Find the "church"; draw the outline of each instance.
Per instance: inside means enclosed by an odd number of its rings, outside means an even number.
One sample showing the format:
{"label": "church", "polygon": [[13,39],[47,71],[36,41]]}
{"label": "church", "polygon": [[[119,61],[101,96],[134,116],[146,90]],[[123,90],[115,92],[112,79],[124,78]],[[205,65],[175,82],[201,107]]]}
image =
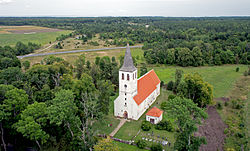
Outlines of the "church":
{"label": "church", "polygon": [[115,99],[114,104],[114,115],[117,117],[125,118],[127,119],[138,120],[149,107],[153,104],[156,99],[160,94],[160,81],[153,69],[138,79],[137,78],[137,68],[134,66],[129,45],[127,45],[124,60],[123,66],[120,68],[119,73],[119,96]]}

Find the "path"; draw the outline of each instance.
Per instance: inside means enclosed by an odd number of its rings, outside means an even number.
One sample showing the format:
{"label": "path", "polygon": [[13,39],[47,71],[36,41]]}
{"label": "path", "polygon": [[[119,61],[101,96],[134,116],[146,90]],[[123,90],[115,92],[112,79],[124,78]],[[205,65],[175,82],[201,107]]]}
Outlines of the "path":
{"label": "path", "polygon": [[125,119],[120,119],[120,123],[119,124],[113,131],[113,132],[110,133],[110,136],[113,137],[125,123],[127,120]]}
{"label": "path", "polygon": [[207,144],[205,145],[201,145],[200,149],[198,150],[203,151],[210,151],[223,150],[224,138],[225,140],[226,136],[224,133],[224,129],[227,128],[227,125],[225,124],[216,110],[217,109],[213,106],[209,106],[207,111],[208,115],[208,119],[206,119],[202,125],[198,128],[198,132],[195,133],[195,136],[205,136],[207,141]]}
{"label": "path", "polygon": [[37,52],[35,53],[40,52],[47,50],[57,43],[58,43],[57,40],[56,42],[49,44],[50,45],[46,47],[37,51]]}
{"label": "path", "polygon": [[[104,48],[94,49],[78,50],[67,51],[57,52],[46,53],[34,54],[30,54],[22,56],[17,56],[17,58],[21,59],[27,57],[43,56],[49,55],[62,54],[73,53],[84,52],[93,51],[108,50],[120,49],[124,49],[127,47],[116,47],[112,48]],[[143,46],[130,46],[130,48],[140,48]]]}

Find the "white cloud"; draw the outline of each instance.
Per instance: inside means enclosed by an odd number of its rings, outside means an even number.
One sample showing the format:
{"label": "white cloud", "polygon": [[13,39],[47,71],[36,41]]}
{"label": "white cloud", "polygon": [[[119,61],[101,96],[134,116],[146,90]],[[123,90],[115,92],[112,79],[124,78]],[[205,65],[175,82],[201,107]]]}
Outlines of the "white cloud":
{"label": "white cloud", "polygon": [[14,1],[12,0],[0,0],[0,4],[5,4],[12,3]]}

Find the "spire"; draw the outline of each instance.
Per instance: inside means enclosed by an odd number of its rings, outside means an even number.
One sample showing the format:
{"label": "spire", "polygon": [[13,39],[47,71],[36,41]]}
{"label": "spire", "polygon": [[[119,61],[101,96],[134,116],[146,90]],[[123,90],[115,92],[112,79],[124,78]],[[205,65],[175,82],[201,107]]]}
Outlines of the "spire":
{"label": "spire", "polygon": [[133,61],[130,50],[129,45],[128,43],[127,45],[125,54],[123,66],[120,68],[120,71],[131,72],[135,71],[136,69],[136,68],[133,63]]}

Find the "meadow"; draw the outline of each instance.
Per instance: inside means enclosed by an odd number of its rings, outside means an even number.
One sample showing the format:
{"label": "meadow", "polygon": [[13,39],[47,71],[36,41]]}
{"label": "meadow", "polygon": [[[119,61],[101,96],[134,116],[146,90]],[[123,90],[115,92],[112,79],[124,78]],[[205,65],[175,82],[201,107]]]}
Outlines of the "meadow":
{"label": "meadow", "polygon": [[30,42],[43,45],[47,44],[56,40],[56,38],[62,34],[68,34],[72,32],[72,31],[67,30],[63,30],[53,29],[43,27],[31,26],[0,26],[0,46],[4,46],[8,45],[13,46],[19,41],[20,41],[26,44],[29,42]]}

